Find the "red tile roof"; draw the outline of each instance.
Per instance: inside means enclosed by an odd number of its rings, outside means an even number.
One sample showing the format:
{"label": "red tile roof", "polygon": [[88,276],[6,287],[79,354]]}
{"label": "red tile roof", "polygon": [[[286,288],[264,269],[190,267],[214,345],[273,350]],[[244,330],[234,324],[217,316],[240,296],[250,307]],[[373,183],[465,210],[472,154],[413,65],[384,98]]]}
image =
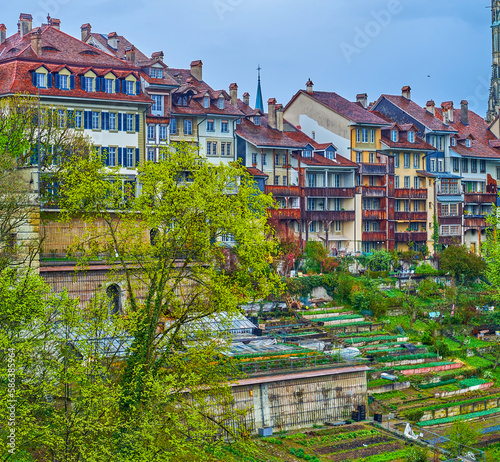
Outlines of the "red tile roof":
{"label": "red tile roof", "polygon": [[[415,134],[413,143],[408,141],[408,133],[410,130],[415,131],[415,126],[412,124],[401,124],[403,125],[394,124],[394,126],[389,129],[382,129],[382,133],[381,142],[391,149],[419,150],[430,151],[435,151],[434,147]],[[399,135],[397,142],[391,141],[390,132],[393,129],[398,129]]]}
{"label": "red tile roof", "polygon": [[269,176],[269,175],[254,167],[246,167],[247,171],[253,176],[257,177],[261,177],[268,178]]}
{"label": "red tile roof", "polygon": [[[494,148],[498,141],[489,129],[489,126],[483,118],[471,110],[468,111],[468,125],[464,125],[461,120],[461,109],[455,109],[453,114],[454,122],[449,125],[458,131],[458,141],[456,145],[451,147],[451,150],[463,156],[469,157],[492,158],[500,159],[500,150]],[[441,108],[436,108],[436,118],[442,119],[442,112]],[[465,139],[471,138],[471,148],[465,147]]]}
{"label": "red tile roof", "polygon": [[255,146],[261,148],[267,147],[289,149],[303,149],[307,144],[307,142],[299,142],[295,140],[278,130],[270,128],[267,123],[267,116],[262,116],[260,119],[259,125],[256,125],[250,121],[245,119],[242,119],[241,123],[236,125],[236,132],[238,136],[251,143]]}
{"label": "red tile roof", "polygon": [[286,106],[285,110],[289,107],[300,94],[307,96],[326,106],[330,109],[345,117],[351,121],[357,124],[385,125],[386,121],[371,112],[333,92],[321,92],[315,91],[311,94],[304,90],[300,90],[291,100]]}
{"label": "red tile roof", "polygon": [[449,132],[455,130],[451,126],[447,126],[440,120],[427,111],[426,109],[421,107],[413,101],[398,95],[389,95],[383,94],[374,105],[375,110],[378,103],[383,99],[389,101],[419,122],[431,130]]}

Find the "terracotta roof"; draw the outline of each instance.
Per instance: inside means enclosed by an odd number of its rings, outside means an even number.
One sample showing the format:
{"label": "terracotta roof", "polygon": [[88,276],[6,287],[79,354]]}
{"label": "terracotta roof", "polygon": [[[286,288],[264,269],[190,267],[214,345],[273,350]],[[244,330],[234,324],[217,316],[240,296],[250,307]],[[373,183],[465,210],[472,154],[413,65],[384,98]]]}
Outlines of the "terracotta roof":
{"label": "terracotta roof", "polygon": [[268,178],[269,176],[269,175],[254,167],[246,167],[247,170],[252,176],[257,177],[261,177]]}
{"label": "terracotta roof", "polygon": [[311,94],[304,90],[300,90],[291,100],[286,107],[287,109],[299,95],[302,94],[315,100],[324,105],[355,123],[360,124],[385,125],[386,121],[371,112],[333,92],[321,92],[315,91]]}
{"label": "terracotta roof", "polygon": [[236,134],[257,147],[270,147],[296,149],[303,149],[307,144],[307,142],[297,142],[286,134],[274,129],[270,128],[267,123],[267,116],[262,116],[260,119],[260,124],[256,125],[249,120],[243,119],[236,127]]}
{"label": "terracotta roof", "polygon": [[[463,156],[469,157],[492,158],[500,159],[500,151],[494,148],[498,141],[489,129],[489,126],[483,118],[471,110],[468,111],[468,125],[464,125],[461,120],[461,109],[455,109],[453,114],[454,122],[449,126],[458,131],[457,142],[456,146],[451,146],[451,150]],[[442,112],[441,108],[436,108],[436,118],[442,119]],[[465,141],[468,137],[471,141],[471,148],[466,148]]]}
{"label": "terracotta roof", "polygon": [[244,115],[248,117],[256,115],[262,115],[263,113],[258,109],[253,109],[249,106],[239,99],[238,98],[237,107]]}
{"label": "terracotta roof", "polygon": [[[382,129],[382,133],[381,142],[392,149],[424,150],[427,151],[435,151],[436,149],[431,145],[415,134],[413,143],[408,141],[408,132],[416,130],[413,124],[403,124],[401,125],[395,124],[388,129]],[[392,129],[397,129],[399,134],[397,143],[391,140],[390,133]]]}
{"label": "terracotta roof", "polygon": [[447,126],[440,120],[427,111],[426,109],[421,107],[413,101],[398,95],[389,95],[383,94],[377,101],[374,106],[375,110],[381,99],[386,99],[406,113],[429,129],[435,131],[445,131],[449,132],[455,130],[451,126]]}

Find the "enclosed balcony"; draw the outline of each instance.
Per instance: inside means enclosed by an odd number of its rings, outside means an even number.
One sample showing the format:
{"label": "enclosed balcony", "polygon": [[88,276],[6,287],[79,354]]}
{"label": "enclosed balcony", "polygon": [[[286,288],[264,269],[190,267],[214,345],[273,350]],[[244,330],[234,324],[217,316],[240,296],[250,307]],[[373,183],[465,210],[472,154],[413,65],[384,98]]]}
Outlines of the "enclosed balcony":
{"label": "enclosed balcony", "polygon": [[280,220],[297,220],[297,221],[301,219],[301,209],[297,208],[290,208],[286,209],[285,208],[281,209],[270,209],[269,211],[271,219]]}
{"label": "enclosed balcony", "polygon": [[376,164],[366,163],[362,163],[360,164],[359,173],[362,175],[384,175],[386,174],[388,170],[388,166],[385,164]]}
{"label": "enclosed balcony", "polygon": [[265,193],[267,194],[271,193],[275,197],[281,197],[300,196],[300,188],[297,186],[283,186],[269,185],[265,185]]}
{"label": "enclosed balcony", "polygon": [[386,187],[384,186],[363,186],[362,192],[362,196],[365,197],[380,197],[378,198],[386,197]]}
{"label": "enclosed balcony", "polygon": [[386,219],[386,211],[384,210],[362,210],[362,219],[365,220],[369,221],[384,220]]}
{"label": "enclosed balcony", "polygon": [[427,240],[427,232],[398,232],[396,233],[395,234],[395,238],[396,242],[408,243],[409,242],[426,242]]}
{"label": "enclosed balcony", "polygon": [[354,198],[355,194],[355,188],[335,188],[311,187],[307,187],[303,189],[303,190],[306,197],[329,197],[350,198]]}
{"label": "enclosed balcony", "polygon": [[362,238],[363,242],[372,241],[381,242],[379,241],[384,241],[387,239],[386,232],[387,231],[366,231],[362,233]]}
{"label": "enclosed balcony", "polygon": [[428,193],[427,189],[419,189],[409,188],[407,189],[395,189],[395,198],[398,199],[427,199],[428,195]]}
{"label": "enclosed balcony", "polygon": [[318,210],[313,211],[306,211],[304,215],[308,221],[355,221],[355,211],[338,211]]}
{"label": "enclosed balcony", "polygon": [[417,221],[426,222],[427,220],[427,212],[424,211],[420,212],[400,211],[396,211],[394,215],[396,221]]}
{"label": "enclosed balcony", "polygon": [[467,193],[467,191],[464,195],[464,204],[486,204],[491,205],[489,204],[496,203],[497,199],[497,194],[487,193]]}

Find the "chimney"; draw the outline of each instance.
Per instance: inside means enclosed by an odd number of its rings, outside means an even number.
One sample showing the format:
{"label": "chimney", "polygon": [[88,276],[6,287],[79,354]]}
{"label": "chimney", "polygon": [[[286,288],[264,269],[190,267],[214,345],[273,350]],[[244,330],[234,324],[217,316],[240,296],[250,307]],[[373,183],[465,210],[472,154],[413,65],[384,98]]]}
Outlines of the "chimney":
{"label": "chimney", "polygon": [[285,131],[284,130],[284,117],[283,106],[282,104],[278,104],[277,106],[276,104],[276,121],[277,129],[281,132]]}
{"label": "chimney", "polygon": [[431,113],[434,117],[435,115],[435,103],[433,100],[429,100],[426,104],[426,108],[427,112]]}
{"label": "chimney", "polygon": [[22,13],[20,16],[18,25],[21,37],[23,37],[30,32],[31,32],[32,28],[32,17],[30,14],[26,14]]}
{"label": "chimney", "polygon": [[90,36],[91,32],[91,27],[90,23],[87,23],[81,26],[81,40],[84,41]]}
{"label": "chimney", "polygon": [[462,100],[461,103],[461,120],[462,124],[467,125],[469,124],[468,109],[468,101],[464,100]]}
{"label": "chimney", "polygon": [[151,58],[154,60],[158,60],[163,62],[164,56],[163,50],[158,52],[153,52]]}
{"label": "chimney", "polygon": [[402,96],[408,100],[411,100],[411,87],[409,86],[404,86],[402,89]]}
{"label": "chimney", "polygon": [[312,94],[314,93],[313,88],[314,85],[311,79],[309,77],[309,79],[306,83],[306,89],[307,93]]}
{"label": "chimney", "polygon": [[191,62],[191,75],[197,79],[199,81],[203,81],[203,74],[202,72],[203,64],[201,60],[198,60]]}
{"label": "chimney", "polygon": [[276,121],[276,99],[271,97],[268,101],[268,123],[269,127],[275,129],[277,128]]}
{"label": "chimney", "polygon": [[356,97],[357,102],[361,104],[365,109],[367,108],[368,98],[367,92],[362,94],[358,94]]}
{"label": "chimney", "polygon": [[445,124],[453,123],[454,121],[454,111],[453,104],[452,100],[447,102],[443,102],[441,105],[442,110],[443,120]]}
{"label": "chimney", "polygon": [[130,62],[135,64],[136,58],[136,50],[134,46],[132,44],[132,46],[127,48],[125,52],[126,56],[126,60]]}
{"label": "chimney", "polygon": [[32,34],[31,35],[31,47],[33,51],[37,56],[41,56],[42,54],[42,41],[41,30],[39,27],[36,32]]}
{"label": "chimney", "polygon": [[5,25],[4,24],[0,24],[0,46],[4,44],[6,40],[6,30],[7,30]]}
{"label": "chimney", "polygon": [[248,106],[249,106],[250,102],[250,94],[247,92],[246,91],[243,95],[243,103]]}
{"label": "chimney", "polygon": [[47,17],[48,21],[48,25],[58,30],[60,30],[61,19],[51,18],[49,14]]}
{"label": "chimney", "polygon": [[117,50],[118,46],[118,36],[116,32],[112,32],[108,34],[108,38],[107,40],[108,46],[109,46],[115,50]]}
{"label": "chimney", "polygon": [[232,83],[229,87],[231,100],[231,104],[236,107],[237,107],[238,99],[238,86],[236,83]]}

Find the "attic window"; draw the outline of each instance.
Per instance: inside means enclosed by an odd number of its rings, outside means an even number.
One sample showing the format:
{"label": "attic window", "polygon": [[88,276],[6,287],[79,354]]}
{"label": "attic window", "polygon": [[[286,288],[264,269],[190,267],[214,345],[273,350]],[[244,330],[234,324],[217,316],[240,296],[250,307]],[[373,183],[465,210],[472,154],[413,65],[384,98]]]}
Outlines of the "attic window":
{"label": "attic window", "polygon": [[455,138],[451,138],[451,146],[456,146],[456,140]]}
{"label": "attic window", "polygon": [[466,139],[465,144],[467,148],[470,148],[471,146],[471,141],[470,139]]}
{"label": "attic window", "polygon": [[210,100],[209,96],[205,96],[203,100],[203,107],[205,108],[209,108],[210,104]]}
{"label": "attic window", "polygon": [[333,150],[326,150],[325,153],[325,157],[331,160],[334,160],[335,158],[335,151]]}
{"label": "attic window", "polygon": [[161,69],[151,68],[150,71],[150,75],[152,78],[156,78],[160,79],[163,78],[163,70]]}
{"label": "attic window", "polygon": [[254,124],[258,126],[260,125],[260,116],[256,115],[254,117]]}
{"label": "attic window", "polygon": [[101,54],[97,52],[92,50],[86,50],[79,53],[81,55],[95,56],[99,56]]}
{"label": "attic window", "polygon": [[409,131],[408,134],[408,140],[410,143],[414,143],[415,141],[415,136],[413,135],[415,135],[413,131]]}
{"label": "attic window", "polygon": [[306,157],[311,158],[312,156],[312,151],[310,150],[304,150],[303,153],[303,157]]}
{"label": "attic window", "polygon": [[220,97],[218,103],[218,108],[220,109],[224,109],[224,101],[223,97]]}
{"label": "attic window", "polygon": [[61,51],[56,48],[51,46],[44,46],[43,48],[42,46],[42,51],[53,52],[58,52]]}
{"label": "attic window", "polygon": [[17,48],[13,48],[9,50],[8,53],[14,53],[19,51],[19,49]]}
{"label": "attic window", "polygon": [[391,130],[391,141],[396,142],[398,141],[398,131],[396,130]]}
{"label": "attic window", "polygon": [[189,103],[191,98],[191,95],[185,95],[187,94],[183,95],[180,95],[176,96],[174,105],[175,104],[178,106],[188,106]]}

